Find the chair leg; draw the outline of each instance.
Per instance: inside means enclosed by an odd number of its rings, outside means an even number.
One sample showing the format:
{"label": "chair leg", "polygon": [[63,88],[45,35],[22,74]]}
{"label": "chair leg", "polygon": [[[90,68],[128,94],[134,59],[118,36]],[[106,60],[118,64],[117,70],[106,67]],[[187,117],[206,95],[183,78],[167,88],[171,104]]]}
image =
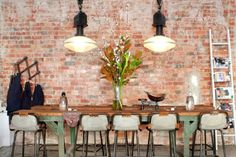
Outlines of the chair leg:
{"label": "chair leg", "polygon": [[17,130],[16,132],[15,130],[14,137],[12,148],[11,157],[14,157],[15,144],[17,136],[17,135],[19,131]]}
{"label": "chair leg", "polygon": [[126,155],[129,156],[129,152],[128,139],[127,131],[124,131],[125,135],[124,137],[125,139],[126,151]]}
{"label": "chair leg", "polygon": [[207,156],[207,139],[206,135],[207,131],[206,130],[202,131],[204,132],[204,144],[205,142],[204,146],[205,152],[205,156]]}
{"label": "chair leg", "polygon": [[117,145],[118,135],[118,131],[115,131],[114,138],[114,147],[113,152],[114,150],[113,155],[113,157],[116,157],[116,153]]}
{"label": "chair leg", "polygon": [[100,131],[100,135],[101,145],[103,157],[105,154],[104,148],[103,141],[102,131]]}
{"label": "chair leg", "polygon": [[87,136],[89,136],[89,132],[87,131],[85,131],[86,135],[86,149],[85,156],[87,157],[88,155],[88,141],[89,137]]}
{"label": "chair leg", "polygon": [[[34,146],[35,144],[35,149],[34,147],[35,151],[34,149],[35,153],[35,157],[39,157],[39,148],[41,136],[42,130],[38,130],[40,131],[36,131],[34,137],[35,140],[33,141],[35,141]],[[38,141],[37,138],[37,133],[38,135]]]}
{"label": "chair leg", "polygon": [[137,151],[137,157],[140,157],[140,151],[139,140],[138,131],[136,131],[136,137]]}
{"label": "chair leg", "polygon": [[92,132],[94,133],[94,156],[96,156],[96,151],[97,153],[96,146],[96,131]]}
{"label": "chair leg", "polygon": [[202,148],[203,150],[202,141],[202,130],[200,130],[200,157],[203,157],[203,151]]}
{"label": "chair leg", "polygon": [[107,156],[110,157],[111,157],[110,145],[109,134],[109,130],[107,130],[106,132],[106,136],[107,140],[106,138],[107,148]]}
{"label": "chair leg", "polygon": [[173,149],[172,142],[173,144],[172,137],[172,133],[173,132],[169,131],[169,145],[170,157],[172,157]]}
{"label": "chair leg", "polygon": [[83,131],[82,135],[83,133],[83,144],[82,153],[82,157],[86,156],[84,155],[85,151],[85,144],[86,142],[85,137],[86,139],[85,135],[85,131]]}
{"label": "chair leg", "polygon": [[34,132],[34,157],[36,157],[36,153],[37,155],[36,151],[36,147],[37,143],[36,145],[37,141],[37,132],[38,131]]}
{"label": "chair leg", "polygon": [[[76,151],[80,151],[80,148],[82,148],[83,149],[83,142],[82,142],[82,144],[77,144],[78,135],[80,130],[79,128],[79,125],[77,125],[77,129],[76,129],[76,139],[75,139],[76,143],[75,144],[76,144],[75,146],[75,149]],[[83,135],[82,135],[82,141],[83,141]],[[82,134],[84,134],[82,133]]]}
{"label": "chair leg", "polygon": [[149,129],[148,141],[146,155],[146,157],[149,157],[149,153],[150,149],[149,151],[150,147],[149,149],[150,145],[150,141],[151,131]]}
{"label": "chair leg", "polygon": [[154,143],[154,136],[153,138],[154,134],[153,136],[153,131],[151,131],[151,140],[150,138],[151,144],[151,154],[150,152],[151,157],[155,156],[155,152]]}
{"label": "chair leg", "polygon": [[172,131],[169,131],[170,146],[170,156],[173,157],[171,156],[175,157],[176,155],[176,141],[175,143],[176,140],[175,135],[176,137],[175,132],[175,130],[170,130]]}
{"label": "chair leg", "polygon": [[131,156],[133,156],[134,148],[134,137],[135,131],[132,131],[132,136],[131,149]]}
{"label": "chair leg", "polygon": [[102,155],[108,157],[109,156],[108,143],[108,137],[110,137],[106,134],[109,132],[105,131],[105,144],[106,154],[104,155]]}
{"label": "chair leg", "polygon": [[215,130],[211,130],[210,133],[211,131],[212,145],[213,156],[216,156],[216,141],[215,137],[216,139],[215,134]]}
{"label": "chair leg", "polygon": [[176,130],[174,130],[173,132],[172,130],[173,142],[173,151],[174,157],[178,156],[177,155],[176,150]]}
{"label": "chair leg", "polygon": [[46,128],[43,128],[42,132],[43,144],[43,157],[46,157],[47,156],[46,149]]}
{"label": "chair leg", "polygon": [[37,130],[34,134],[34,157],[38,156],[37,155]]}
{"label": "chair leg", "polygon": [[24,152],[25,138],[25,131],[23,131],[22,140],[22,157],[24,157]]}
{"label": "chair leg", "polygon": [[219,130],[221,134],[222,144],[224,157],[226,157],[226,151],[224,139],[223,130]]}

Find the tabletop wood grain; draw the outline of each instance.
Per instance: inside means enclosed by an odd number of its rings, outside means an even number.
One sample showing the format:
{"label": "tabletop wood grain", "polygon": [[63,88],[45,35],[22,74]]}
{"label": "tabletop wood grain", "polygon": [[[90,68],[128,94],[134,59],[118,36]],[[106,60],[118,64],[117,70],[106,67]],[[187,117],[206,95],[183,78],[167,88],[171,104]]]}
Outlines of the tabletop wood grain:
{"label": "tabletop wood grain", "polygon": [[[184,106],[160,106],[159,110],[155,110],[154,107],[147,107],[146,106],[144,110],[141,110],[141,106],[137,105],[129,106],[124,106],[123,110],[113,110],[111,105],[101,105],[97,106],[93,105],[87,105],[83,106],[69,106],[70,110],[79,112],[82,114],[107,114],[111,116],[115,114],[138,114],[143,116],[147,116],[152,114],[155,113],[160,113],[164,112],[171,113],[176,113],[181,116],[194,116],[207,112],[211,112],[215,109],[212,106],[208,105],[195,105],[195,109],[191,111],[187,111]],[[63,116],[64,112],[69,112],[66,110],[61,110],[58,105],[46,105],[42,106],[34,106],[29,110],[20,110],[14,113],[25,114],[33,114],[37,116]]]}

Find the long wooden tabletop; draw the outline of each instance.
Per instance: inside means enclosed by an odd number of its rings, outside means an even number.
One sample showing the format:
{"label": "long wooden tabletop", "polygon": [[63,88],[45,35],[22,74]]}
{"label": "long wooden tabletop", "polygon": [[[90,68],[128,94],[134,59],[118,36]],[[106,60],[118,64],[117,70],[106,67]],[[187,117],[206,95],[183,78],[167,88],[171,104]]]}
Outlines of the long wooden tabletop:
{"label": "long wooden tabletop", "polygon": [[[69,106],[70,110],[79,112],[83,114],[106,114],[110,115],[119,114],[137,114],[145,116],[158,112],[165,112],[169,113],[173,112],[178,114],[181,116],[195,116],[200,114],[200,113],[213,111],[215,109],[211,106],[207,105],[195,105],[195,109],[191,111],[187,111],[184,106],[160,106],[158,111],[154,109],[156,108],[152,107],[145,107],[144,110],[141,110],[141,106],[140,105],[126,106],[123,107],[123,110],[113,110],[111,105],[97,105],[99,106],[91,105],[87,105],[83,106]],[[61,110],[58,105],[46,105],[42,106],[34,106],[29,110],[21,110],[16,113],[31,114],[33,114],[39,116],[63,116],[64,112],[68,112],[65,110]]]}

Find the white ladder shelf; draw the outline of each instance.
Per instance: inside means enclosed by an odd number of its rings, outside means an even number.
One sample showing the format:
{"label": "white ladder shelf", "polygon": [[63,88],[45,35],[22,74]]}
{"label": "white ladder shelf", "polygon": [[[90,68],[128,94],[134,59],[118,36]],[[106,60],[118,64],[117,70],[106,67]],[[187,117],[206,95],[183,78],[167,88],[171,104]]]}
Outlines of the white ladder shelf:
{"label": "white ladder shelf", "polygon": [[[234,137],[234,144],[236,144],[236,124],[235,97],[234,92],[233,73],[232,58],[231,54],[232,54],[231,50],[230,33],[229,29],[227,29],[227,31],[226,42],[213,42],[212,31],[210,28],[209,33],[209,37],[210,55],[211,73],[212,91],[213,105],[215,109],[226,109],[221,106],[223,102],[224,104],[228,103],[229,106],[231,106],[232,113],[232,117],[233,129],[233,133],[226,134],[226,136],[230,136]],[[215,52],[213,51],[219,47],[224,47],[222,46],[226,46],[225,50],[226,49],[228,53],[223,55],[222,57],[219,52]],[[221,57],[216,57],[219,56]]]}

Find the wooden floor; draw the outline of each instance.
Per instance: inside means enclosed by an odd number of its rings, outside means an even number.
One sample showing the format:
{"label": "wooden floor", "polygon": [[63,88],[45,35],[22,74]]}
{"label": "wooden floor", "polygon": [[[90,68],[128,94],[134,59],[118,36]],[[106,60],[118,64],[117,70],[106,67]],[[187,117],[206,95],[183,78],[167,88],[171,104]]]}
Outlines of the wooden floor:
{"label": "wooden floor", "polygon": [[[159,157],[166,157],[170,156],[168,154],[169,151],[167,146],[157,146],[155,150],[156,152],[156,156]],[[0,157],[10,157],[11,151],[11,147],[1,147],[0,150]],[[58,157],[57,147],[53,146],[49,146],[48,149],[47,153],[48,157]],[[227,157],[236,157],[236,146],[227,146],[226,149],[227,153]],[[33,157],[33,146],[31,145],[26,145],[25,152],[25,157]],[[118,151],[117,157],[126,157],[124,149],[125,150],[123,146],[119,146]],[[20,146],[16,146],[16,149],[14,157],[21,157],[21,148]],[[146,146],[141,146],[141,157],[145,157],[146,155]],[[219,157],[223,157],[222,150],[221,146],[220,148],[219,146],[219,151],[217,152]],[[182,147],[178,147],[177,150],[179,152],[178,155],[179,157],[183,156],[180,153],[183,148]],[[77,151],[76,153],[76,157],[80,157],[82,153],[81,151]],[[97,157],[101,156],[101,152],[102,151],[98,152],[96,157]],[[93,155],[90,151],[88,156],[92,156]],[[42,157],[42,152],[40,152],[40,157]],[[197,151],[195,156],[199,156]],[[209,156],[211,156],[210,154],[209,152]],[[92,148],[91,148],[92,150],[94,149]],[[135,156],[137,155],[135,154],[134,154]]]}

